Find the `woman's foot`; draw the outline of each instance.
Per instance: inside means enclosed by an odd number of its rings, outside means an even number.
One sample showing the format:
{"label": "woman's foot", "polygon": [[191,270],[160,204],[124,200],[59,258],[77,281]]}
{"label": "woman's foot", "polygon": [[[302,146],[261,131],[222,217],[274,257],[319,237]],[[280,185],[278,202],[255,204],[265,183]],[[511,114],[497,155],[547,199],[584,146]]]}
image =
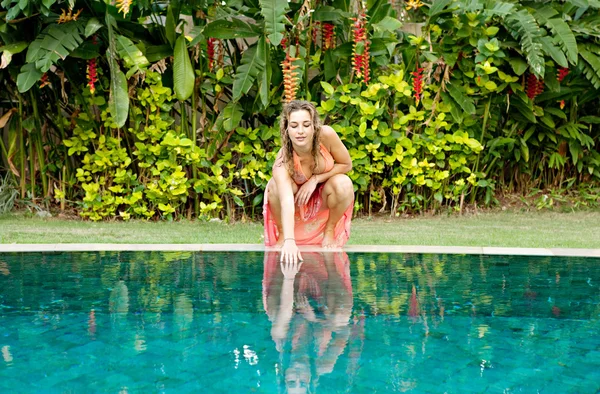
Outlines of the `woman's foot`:
{"label": "woman's foot", "polygon": [[338,246],[336,242],[333,229],[329,230],[326,229],[324,233],[324,237],[322,243],[322,247],[327,249],[331,249],[338,248]]}

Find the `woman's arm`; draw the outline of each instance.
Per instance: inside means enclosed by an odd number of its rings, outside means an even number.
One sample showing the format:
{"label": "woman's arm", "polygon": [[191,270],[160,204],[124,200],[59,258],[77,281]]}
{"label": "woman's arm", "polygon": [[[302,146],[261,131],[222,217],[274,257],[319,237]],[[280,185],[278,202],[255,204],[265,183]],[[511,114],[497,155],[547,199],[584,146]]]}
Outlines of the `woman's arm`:
{"label": "woman's arm", "polygon": [[275,180],[281,206],[281,232],[280,237],[283,237],[284,241],[282,249],[281,261],[291,262],[295,262],[302,259],[295,241],[294,222],[295,207],[292,180],[283,160],[281,151],[280,151],[273,167],[273,177]]}
{"label": "woman's arm", "polygon": [[283,280],[280,297],[280,303],[278,312],[275,321],[271,330],[272,337],[275,341],[285,339],[288,331],[290,322],[293,314],[294,294],[294,280],[296,275],[300,269],[302,262],[298,263],[291,263],[281,264],[281,269],[283,273]]}

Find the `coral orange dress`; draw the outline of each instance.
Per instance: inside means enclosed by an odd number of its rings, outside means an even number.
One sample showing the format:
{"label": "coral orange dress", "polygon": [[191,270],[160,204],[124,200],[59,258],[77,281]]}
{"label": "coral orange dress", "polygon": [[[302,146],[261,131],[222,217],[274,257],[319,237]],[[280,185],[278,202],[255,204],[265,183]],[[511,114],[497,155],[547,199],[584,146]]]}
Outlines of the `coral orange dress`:
{"label": "coral orange dress", "polygon": [[[297,245],[321,245],[323,240],[324,230],[329,217],[329,212],[324,203],[322,194],[325,183],[321,183],[315,190],[307,203],[301,206],[296,205],[295,210],[295,237]],[[268,200],[268,184],[266,187],[263,206],[265,246],[272,246],[276,244],[279,237],[278,230]],[[349,240],[352,213],[354,203],[352,202],[347,208],[335,227],[334,233],[336,245],[341,247]],[[303,172],[299,157],[293,152],[294,168],[293,180],[299,187],[309,180]],[[334,165],[334,160],[331,154],[323,144],[320,144],[320,153],[325,164],[324,172],[330,171]],[[268,182],[274,182],[273,178]]]}

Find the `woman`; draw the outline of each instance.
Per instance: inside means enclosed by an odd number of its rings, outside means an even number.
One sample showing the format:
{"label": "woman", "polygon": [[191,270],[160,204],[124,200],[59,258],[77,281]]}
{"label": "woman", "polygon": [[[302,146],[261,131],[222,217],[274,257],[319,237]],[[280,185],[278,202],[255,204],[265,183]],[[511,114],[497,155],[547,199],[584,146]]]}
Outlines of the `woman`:
{"label": "woman", "polygon": [[281,117],[280,126],[282,145],[273,166],[273,177],[269,182],[266,189],[263,210],[265,222],[265,245],[270,246],[276,245],[282,248],[281,260],[296,261],[301,258],[297,245],[321,245],[326,248],[339,247],[346,243],[349,236],[354,194],[352,182],[346,174],[352,169],[352,163],[348,151],[332,127],[322,125],[314,105],[306,101],[292,101],[284,107]]}

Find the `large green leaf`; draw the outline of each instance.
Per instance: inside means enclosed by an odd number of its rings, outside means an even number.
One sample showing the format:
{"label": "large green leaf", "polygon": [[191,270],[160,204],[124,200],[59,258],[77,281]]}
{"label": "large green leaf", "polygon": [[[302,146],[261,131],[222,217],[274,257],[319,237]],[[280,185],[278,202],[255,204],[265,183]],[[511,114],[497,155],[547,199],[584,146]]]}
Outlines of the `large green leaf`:
{"label": "large green leaf", "polygon": [[551,6],[547,5],[548,6],[542,6],[541,8],[533,9],[532,12],[536,20],[541,24],[547,24],[548,19],[552,18],[558,14],[557,10]]}
{"label": "large green leaf", "polygon": [[150,63],[137,46],[127,37],[120,35],[116,39],[116,47],[120,57],[124,60],[125,64],[129,70],[126,76],[127,79],[136,72],[145,70]]}
{"label": "large green leaf", "polygon": [[508,60],[512,68],[516,75],[520,76],[521,75],[527,70],[527,64],[522,58],[518,57],[512,57]]}
{"label": "large green leaf", "polygon": [[90,18],[87,23],[85,27],[85,37],[89,37],[102,27],[102,25],[97,18]]}
{"label": "large green leaf", "polygon": [[70,53],[70,57],[78,58],[88,60],[99,56],[99,46],[94,44],[90,41],[86,41],[76,49]]}
{"label": "large green leaf", "polygon": [[452,3],[452,0],[433,0],[431,6],[429,10],[429,17],[431,18],[439,14],[443,13],[447,6]]}
{"label": "large green leaf", "polygon": [[146,47],[145,55],[147,59],[150,63],[153,63],[160,60],[173,55],[173,48],[168,44],[161,45],[157,45],[151,46]]}
{"label": "large green leaf", "polygon": [[23,93],[27,91],[42,77],[43,73],[36,68],[34,63],[27,63],[21,67],[20,73],[17,78],[17,86],[20,93]]}
{"label": "large green leaf", "polygon": [[64,59],[83,42],[82,34],[83,26],[80,21],[63,24],[52,24],[42,31],[30,45],[26,57],[27,63],[35,63],[37,68],[44,72],[48,71],[52,65],[59,60]]}
{"label": "large green leaf", "polygon": [[385,31],[392,32],[398,29],[402,26],[402,22],[400,22],[397,18],[389,17],[391,16],[387,16],[382,19],[382,20],[375,24],[373,24],[374,29],[378,31]]}
{"label": "large green leaf", "polygon": [[231,22],[223,19],[215,21],[206,25],[203,31],[204,36],[220,39],[231,39],[238,38],[255,37],[259,35],[259,32],[255,30],[247,23],[237,18],[232,18]]}
{"label": "large green leaf", "polygon": [[175,14],[178,7],[170,2],[167,8],[167,14],[165,24],[165,34],[171,46],[175,45],[176,35],[176,25],[177,25],[176,21],[179,18],[177,14],[177,19]]}
{"label": "large green leaf", "polygon": [[269,102],[269,90],[271,85],[272,69],[270,63],[270,53],[265,39],[261,39],[258,44],[260,48],[256,49],[264,53],[265,65],[263,70],[259,76],[259,95],[264,108],[266,108]]}
{"label": "large green leaf", "polygon": [[511,101],[511,105],[515,107],[520,114],[527,119],[530,123],[537,123],[537,120],[533,111],[533,105],[531,101],[521,92],[517,92],[513,95],[513,99]]}
{"label": "large green leaf", "polygon": [[111,67],[111,73],[109,103],[110,114],[119,128],[123,126],[127,120],[129,105],[129,101],[127,85],[127,80],[124,74],[118,67],[115,62],[114,67]]}
{"label": "large green leaf", "polygon": [[556,46],[555,46],[553,41],[549,36],[540,37],[540,41],[543,49],[546,53],[552,57],[554,61],[562,67],[568,68],[568,62],[563,52]]}
{"label": "large green leaf", "polygon": [[234,130],[239,124],[242,118],[243,113],[243,109],[240,103],[231,101],[225,107],[219,115],[217,119],[216,124],[217,128],[222,129],[228,132]]}
{"label": "large green leaf", "polygon": [[109,47],[107,53],[107,57],[110,70],[110,77],[109,110],[112,118],[118,128],[124,126],[128,116],[129,104],[129,100],[127,84],[127,79],[120,69],[116,59],[116,47],[115,38],[112,26],[116,24],[114,18],[107,12],[105,18],[108,29],[108,43]]}
{"label": "large green leaf", "polygon": [[472,100],[468,96],[464,94],[462,90],[456,86],[452,84],[448,84],[446,87],[449,94],[464,111],[469,114],[475,114],[476,109]]}
{"label": "large green leaf", "polygon": [[257,44],[247,49],[243,54],[240,65],[237,69],[233,85],[233,95],[232,99],[236,101],[244,94],[248,92],[261,72],[264,70],[266,61],[265,56],[265,38],[262,36]]}
{"label": "large green leaf", "polygon": [[584,60],[583,65],[584,74],[586,77],[593,85],[596,89],[600,89],[600,57],[595,54],[599,48],[594,46],[592,50],[589,50],[590,48],[583,45],[578,46],[579,53]]}
{"label": "large green leaf", "polygon": [[288,4],[287,0],[260,0],[261,9],[261,13],[265,19],[265,29],[268,37],[272,45],[277,46],[279,45],[284,36],[286,20],[285,15],[288,9]]}
{"label": "large green leaf", "polygon": [[180,35],[175,44],[173,70],[174,88],[176,96],[180,100],[185,100],[190,97],[193,92],[195,78],[184,35]]}
{"label": "large green leaf", "polygon": [[504,17],[512,13],[515,7],[515,4],[506,2],[492,0],[488,0],[484,8],[484,13],[488,16],[494,16],[496,15]]}
{"label": "large green leaf", "polygon": [[319,6],[314,12],[312,16],[313,21],[326,22],[336,22],[341,21],[344,16],[343,12],[340,10],[331,6]]}
{"label": "large green leaf", "polygon": [[505,20],[508,25],[509,30],[514,37],[520,40],[521,47],[530,67],[538,78],[543,78],[545,70],[544,57],[542,51],[542,45],[539,40],[541,36],[540,28],[535,19],[525,8],[508,16]]}
{"label": "large green leaf", "polygon": [[21,52],[27,48],[29,44],[23,41],[10,44],[8,44],[0,47],[0,52],[5,52],[3,51],[9,52],[14,55]]}
{"label": "large green leaf", "polygon": [[574,65],[577,64],[578,57],[577,42],[575,37],[568,24],[562,18],[555,18],[547,20],[547,25],[552,31],[554,36],[554,40],[565,52],[570,63]]}

